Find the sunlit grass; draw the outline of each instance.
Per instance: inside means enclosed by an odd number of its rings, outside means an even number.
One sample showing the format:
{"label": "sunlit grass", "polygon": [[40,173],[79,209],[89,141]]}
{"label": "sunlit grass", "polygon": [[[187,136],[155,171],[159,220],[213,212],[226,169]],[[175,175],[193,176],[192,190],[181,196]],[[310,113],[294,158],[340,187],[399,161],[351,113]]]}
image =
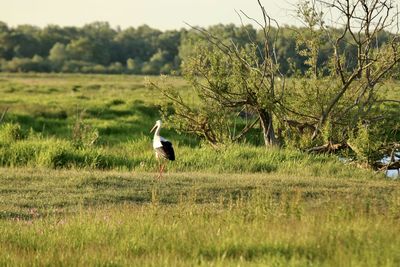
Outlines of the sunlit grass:
{"label": "sunlit grass", "polygon": [[[95,128],[99,129],[100,135],[100,142],[106,144],[114,144],[127,141],[128,138],[134,138],[148,132],[155,120],[159,118],[157,105],[162,101],[160,92],[146,88],[144,76],[113,75],[39,75],[0,74],[0,113],[6,108],[10,108],[5,121],[20,123],[24,129],[32,129],[46,136],[54,136],[67,139],[71,137],[73,126],[78,118]],[[176,79],[175,86],[182,86],[184,83],[182,79]]]}
{"label": "sunlit grass", "polygon": [[[25,167],[23,166],[53,168],[75,168],[108,170],[112,169],[150,172],[157,169],[158,164],[153,151],[150,137],[144,136],[120,145],[105,147],[90,146],[86,147],[76,147],[71,141],[53,138],[44,138],[34,134],[25,136],[19,129],[18,125],[5,124],[0,129],[0,165],[11,167]],[[350,164],[345,165],[333,156],[308,154],[288,149],[268,149],[242,144],[233,145],[217,150],[207,146],[194,148],[175,143],[176,161],[168,163],[167,169],[173,172],[194,172],[223,173],[277,173],[290,175],[295,174],[303,174],[317,177],[321,176],[328,177],[345,178],[350,177],[364,179],[368,177],[383,177],[383,174],[374,173],[368,170],[359,169]]]}
{"label": "sunlit grass", "polygon": [[[216,150],[201,144],[197,139],[164,129],[162,134],[173,141],[177,160],[169,164],[163,180],[155,180],[157,165],[152,149],[149,131],[155,120],[159,118],[158,105],[162,99],[158,91],[145,88],[144,76],[82,75],[0,74],[0,112],[9,107],[5,122],[0,127],[0,177],[0,266],[270,266],[399,266],[400,194],[399,180],[388,180],[381,174],[344,164],[334,157],[325,155],[312,155],[289,149],[267,149],[249,144],[232,145]],[[99,140],[92,145],[77,145],[73,138],[73,129],[78,118],[99,132]],[[173,78],[171,84],[185,93],[186,85],[181,78]]]}
{"label": "sunlit grass", "polygon": [[400,188],[398,182],[381,180],[340,179],[294,175],[290,177],[276,174],[249,174],[223,175],[192,173],[168,174],[164,180],[156,182],[152,174],[119,172],[51,171],[44,169],[0,169],[0,202],[2,207],[0,223],[0,263],[8,265],[77,265],[166,266],[210,265],[225,266],[250,265],[273,266],[397,266],[400,262],[400,256],[397,252],[400,242],[398,237],[400,206]]}

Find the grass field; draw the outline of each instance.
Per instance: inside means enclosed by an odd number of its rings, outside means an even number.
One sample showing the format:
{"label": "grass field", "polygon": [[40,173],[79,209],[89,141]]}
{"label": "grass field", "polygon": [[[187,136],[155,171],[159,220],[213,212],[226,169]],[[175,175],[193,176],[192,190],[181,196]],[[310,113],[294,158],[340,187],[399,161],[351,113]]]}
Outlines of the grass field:
{"label": "grass field", "polygon": [[[9,108],[5,121],[0,127],[0,266],[400,266],[400,179],[386,179],[383,174],[346,164],[331,156],[307,154],[288,149],[265,149],[250,144],[234,145],[217,151],[204,145],[194,137],[178,134],[172,130],[162,129],[162,135],[173,140],[178,160],[168,166],[168,171],[163,180],[155,180],[157,164],[154,158],[149,130],[159,117],[158,106],[163,100],[159,92],[145,87],[145,77],[116,75],[0,74],[0,112]],[[171,83],[185,93],[188,85],[180,78],[172,78]],[[95,143],[88,144],[94,133],[97,139]],[[396,97],[399,90],[392,92],[388,86],[388,91]],[[77,124],[81,135],[76,137]]]}
{"label": "grass field", "polygon": [[[159,116],[157,106],[162,100],[159,92],[146,88],[144,76],[100,75],[50,75],[42,74],[22,75],[2,74],[0,78],[0,107],[3,111],[6,107],[10,107],[8,120],[20,123],[26,129],[32,129],[47,136],[56,136],[62,138],[70,138],[74,124],[78,118],[82,118],[86,123],[99,130],[100,143],[110,145],[124,142],[148,132],[151,127]],[[175,86],[184,87],[182,79],[176,79]]]}
{"label": "grass field", "polygon": [[169,173],[164,181],[155,182],[151,173],[107,172],[97,171],[33,169],[0,169],[0,265],[110,266],[316,266],[398,266],[400,262],[398,250],[400,243],[400,184],[395,181],[368,179],[342,179],[308,176],[268,174],[245,174]]}

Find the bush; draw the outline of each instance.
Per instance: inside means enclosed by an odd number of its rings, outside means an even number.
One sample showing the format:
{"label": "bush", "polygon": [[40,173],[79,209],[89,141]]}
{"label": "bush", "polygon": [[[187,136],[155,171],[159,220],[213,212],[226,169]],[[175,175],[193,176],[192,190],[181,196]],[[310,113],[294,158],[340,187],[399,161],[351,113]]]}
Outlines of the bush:
{"label": "bush", "polygon": [[381,140],[381,135],[376,132],[377,128],[371,128],[367,125],[364,125],[360,123],[358,125],[358,130],[356,133],[352,133],[348,141],[349,145],[356,155],[357,159],[368,163],[372,163],[378,160],[382,159],[383,155],[380,153],[379,148],[384,144]]}
{"label": "bush", "polygon": [[61,69],[62,72],[71,73],[77,73],[82,72],[82,69],[85,68],[87,68],[86,69],[94,66],[94,64],[85,61],[73,60],[69,60],[64,63]]}
{"label": "bush", "polygon": [[25,136],[24,135],[19,124],[7,123],[0,126],[0,142],[6,143],[10,143],[23,138]]}
{"label": "bush", "polygon": [[3,62],[2,66],[2,70],[4,71],[11,72],[50,72],[52,68],[51,69],[51,65],[48,61],[37,55],[33,56],[35,57],[29,58],[18,58],[16,57],[11,60],[7,62]]}

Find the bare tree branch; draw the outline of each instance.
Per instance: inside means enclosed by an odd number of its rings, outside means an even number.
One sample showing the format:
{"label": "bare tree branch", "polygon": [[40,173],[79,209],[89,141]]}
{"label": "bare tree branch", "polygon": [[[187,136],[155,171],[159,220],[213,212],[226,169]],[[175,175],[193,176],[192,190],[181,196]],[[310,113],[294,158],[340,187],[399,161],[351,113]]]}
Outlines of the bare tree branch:
{"label": "bare tree branch", "polygon": [[2,114],[0,118],[0,124],[1,124],[5,117],[9,109],[9,107],[6,107]]}

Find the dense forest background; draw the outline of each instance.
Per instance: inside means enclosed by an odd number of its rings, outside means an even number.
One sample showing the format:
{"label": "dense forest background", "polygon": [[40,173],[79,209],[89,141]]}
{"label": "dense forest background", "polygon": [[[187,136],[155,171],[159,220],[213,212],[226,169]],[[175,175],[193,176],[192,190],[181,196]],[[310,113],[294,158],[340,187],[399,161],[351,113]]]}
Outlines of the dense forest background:
{"label": "dense forest background", "polygon": [[[0,21],[0,70],[4,72],[53,72],[76,73],[120,73],[154,75],[161,74],[180,74],[180,67],[184,58],[194,52],[193,46],[204,41],[195,29],[188,29],[161,31],[145,25],[136,28],[132,27],[124,29],[110,27],[108,22],[96,22],[80,27],[63,27],[52,25],[41,28],[30,25],[20,25],[16,27],[11,27]],[[297,33],[303,29],[290,26],[282,27],[273,29],[274,33],[271,38],[276,38],[275,52],[282,73],[289,75],[299,72],[304,72],[308,67],[303,65],[304,60],[298,52],[299,48],[296,44]],[[250,25],[239,27],[232,24],[226,25],[221,24],[208,27],[207,31],[221,39],[243,46],[251,42],[259,42],[262,48],[263,33]],[[346,66],[350,68],[356,63],[357,48],[343,42],[342,48],[351,57]],[[326,49],[322,47],[319,59],[322,67],[332,52],[327,44]],[[378,45],[386,42],[391,34],[384,32],[378,36],[376,41]],[[353,54],[354,62],[350,62]]]}

